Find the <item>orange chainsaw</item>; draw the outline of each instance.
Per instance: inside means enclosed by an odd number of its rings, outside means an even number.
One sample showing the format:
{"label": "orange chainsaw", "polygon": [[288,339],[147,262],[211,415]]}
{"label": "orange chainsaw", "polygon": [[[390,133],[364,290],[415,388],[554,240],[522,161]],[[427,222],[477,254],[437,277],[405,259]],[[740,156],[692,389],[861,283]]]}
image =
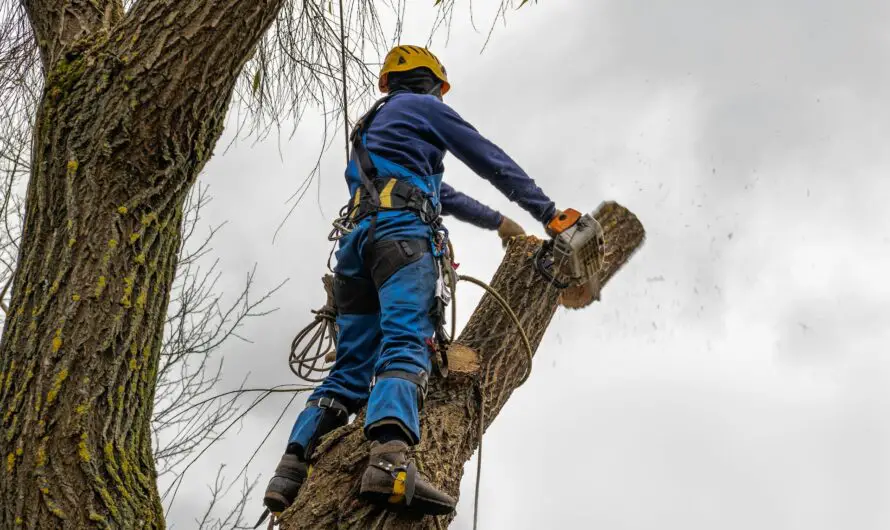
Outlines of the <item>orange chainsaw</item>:
{"label": "orange chainsaw", "polygon": [[546,229],[552,239],[544,243],[537,253],[535,259],[537,269],[550,283],[561,290],[560,303],[567,308],[580,308],[600,299],[599,271],[602,267],[604,256],[604,237],[602,228],[591,214],[583,214],[573,209],[567,209],[556,216],[547,224]]}

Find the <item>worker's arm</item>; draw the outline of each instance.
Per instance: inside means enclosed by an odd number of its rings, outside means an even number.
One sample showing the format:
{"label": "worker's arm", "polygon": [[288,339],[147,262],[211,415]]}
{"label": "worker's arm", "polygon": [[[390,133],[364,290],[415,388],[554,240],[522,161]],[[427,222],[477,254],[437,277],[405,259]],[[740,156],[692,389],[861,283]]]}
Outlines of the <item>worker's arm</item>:
{"label": "worker's arm", "polygon": [[518,204],[544,225],[551,220],[556,211],[555,204],[536,184],[504,151],[481,135],[477,130],[459,116],[454,110],[438,99],[430,97],[424,99],[429,107],[424,114],[429,121],[432,133],[445,148],[477,174],[490,182],[509,199]]}
{"label": "worker's arm", "polygon": [[440,188],[440,199],[443,214],[453,216],[457,219],[471,224],[477,227],[490,230],[497,230],[503,219],[502,214],[483,204],[443,182]]}

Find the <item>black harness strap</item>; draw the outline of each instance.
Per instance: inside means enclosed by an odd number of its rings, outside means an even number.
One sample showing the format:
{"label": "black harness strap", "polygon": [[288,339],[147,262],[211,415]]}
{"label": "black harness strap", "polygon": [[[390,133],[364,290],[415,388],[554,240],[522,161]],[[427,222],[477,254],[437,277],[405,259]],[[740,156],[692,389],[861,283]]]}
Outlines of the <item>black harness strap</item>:
{"label": "black harness strap", "polygon": [[376,379],[378,382],[383,379],[393,378],[406,380],[415,384],[418,388],[420,392],[418,398],[419,402],[418,407],[422,411],[426,395],[429,375],[425,372],[417,374],[402,370],[388,370],[376,375]]}
{"label": "black harness strap", "polygon": [[317,447],[322,438],[330,432],[347,424],[349,415],[349,410],[346,405],[337,399],[332,397],[323,397],[307,402],[307,408],[312,407],[318,408],[322,410],[315,429],[306,446],[302,448],[302,454],[297,452],[298,457],[302,457],[305,461],[310,462]]}
{"label": "black harness strap", "polygon": [[369,230],[369,241],[373,244],[378,210],[382,209],[381,200],[381,192],[388,187],[389,191],[388,203],[384,209],[405,209],[413,211],[418,214],[423,222],[437,228],[441,222],[441,204],[435,203],[419,188],[400,179],[388,179],[379,178],[379,173],[364,142],[363,138],[380,109],[387,102],[398,92],[393,92],[378,100],[357,122],[350,135],[352,146],[351,158],[355,164],[362,186],[351,199],[349,207],[352,211],[350,216],[354,222],[359,218],[371,216],[371,226]]}
{"label": "black harness strap", "polygon": [[356,162],[359,175],[365,188],[375,202],[379,202],[379,196],[372,182],[377,176],[377,170],[372,161],[369,153],[362,140],[364,133],[366,133],[379,110],[394,94],[390,94],[378,100],[356,123],[350,137],[353,149],[352,153],[353,157]]}
{"label": "black harness strap", "polygon": [[348,409],[345,405],[335,398],[329,397],[321,397],[321,398],[313,400],[307,402],[306,407],[316,407],[322,409],[333,409],[338,415],[341,414],[349,415]]}
{"label": "black harness strap", "polygon": [[370,244],[373,244],[377,218],[376,214],[380,204],[379,192],[372,182],[377,178],[378,172],[371,159],[370,154],[365,145],[362,138],[379,110],[394,94],[390,93],[376,102],[367,113],[358,120],[351,134],[352,146],[352,155],[357,167],[357,172],[368,195],[374,210],[371,214],[371,224],[368,235]]}
{"label": "black harness strap", "polygon": [[396,178],[385,179],[379,178],[372,181],[372,185],[378,194],[377,199],[358,192],[352,198],[350,202],[352,211],[349,218],[355,223],[379,209],[405,209],[413,211],[418,214],[425,223],[430,224],[434,223],[439,214],[439,210],[431,204],[428,198],[421,189],[404,180]]}

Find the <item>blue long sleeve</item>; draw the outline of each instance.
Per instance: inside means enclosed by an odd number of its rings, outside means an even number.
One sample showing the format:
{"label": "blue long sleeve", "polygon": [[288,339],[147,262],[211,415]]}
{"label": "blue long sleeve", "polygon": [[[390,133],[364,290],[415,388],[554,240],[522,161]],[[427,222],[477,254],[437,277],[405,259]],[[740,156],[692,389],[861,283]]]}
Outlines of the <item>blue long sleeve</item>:
{"label": "blue long sleeve", "polygon": [[503,217],[501,213],[483,204],[443,182],[440,188],[440,199],[443,214],[453,216],[457,219],[466,222],[483,229],[496,230],[501,224]]}
{"label": "blue long sleeve", "polygon": [[[539,221],[546,224],[556,211],[554,204],[535,183],[504,151],[485,138],[446,104],[433,96],[405,92],[397,94],[382,108],[369,129],[367,138],[369,151],[420,175],[434,175],[444,172],[443,158],[449,151],[478,175],[490,182],[510,200],[517,203]],[[482,228],[496,229],[504,216],[496,211],[447,185],[443,182],[439,191],[444,213]]]}
{"label": "blue long sleeve", "polygon": [[433,97],[427,97],[422,99],[426,107],[424,112],[433,134],[446,150],[450,152],[476,173],[490,182],[510,200],[518,204],[542,224],[547,223],[553,216],[556,210],[554,203],[518,165],[500,148],[487,139],[446,104]]}

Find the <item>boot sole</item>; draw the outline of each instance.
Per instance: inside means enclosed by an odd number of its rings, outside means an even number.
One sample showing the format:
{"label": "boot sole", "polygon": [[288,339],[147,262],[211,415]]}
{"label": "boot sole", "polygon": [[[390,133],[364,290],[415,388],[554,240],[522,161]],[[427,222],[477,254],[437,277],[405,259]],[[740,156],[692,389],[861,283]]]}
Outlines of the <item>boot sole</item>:
{"label": "boot sole", "polygon": [[456,507],[449,504],[444,504],[434,500],[415,495],[410,506],[405,504],[404,500],[398,503],[393,503],[389,500],[393,494],[392,491],[383,491],[365,490],[360,492],[359,497],[367,502],[386,508],[391,511],[396,511],[420,515],[447,515],[453,512]]}
{"label": "boot sole", "polygon": [[272,514],[277,516],[288,508],[291,503],[282,495],[276,492],[267,492],[264,497],[264,504],[269,509]]}

